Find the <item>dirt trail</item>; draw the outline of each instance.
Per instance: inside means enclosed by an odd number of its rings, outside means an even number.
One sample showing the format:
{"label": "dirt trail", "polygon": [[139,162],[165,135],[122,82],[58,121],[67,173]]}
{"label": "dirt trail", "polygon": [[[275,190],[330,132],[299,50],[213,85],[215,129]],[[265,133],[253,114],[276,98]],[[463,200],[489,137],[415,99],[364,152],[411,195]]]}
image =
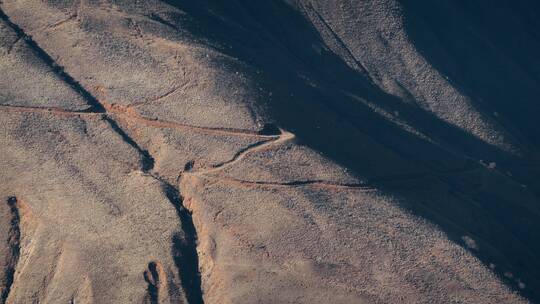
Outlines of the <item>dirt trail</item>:
{"label": "dirt trail", "polygon": [[106,112],[80,111],[71,111],[60,108],[50,107],[17,106],[11,105],[0,105],[0,111],[25,113],[26,112],[31,112],[55,115],[60,116],[106,116],[110,118],[115,115],[122,119],[135,122],[140,124],[157,128],[163,128],[178,129],[214,135],[251,137],[265,139],[274,139],[279,137],[276,135],[266,135],[260,134],[256,131],[240,129],[206,127],[184,124],[176,122],[148,118],[141,115],[128,107],[117,105],[111,105],[103,103]]}
{"label": "dirt trail", "polygon": [[[0,110],[10,112],[25,112],[57,115],[62,116],[74,116],[89,115],[95,117],[101,117],[108,122],[111,128],[121,136],[123,140],[137,150],[143,157],[142,171],[155,177],[166,191],[169,201],[176,208],[185,238],[174,241],[173,251],[178,252],[175,259],[177,264],[183,266],[178,268],[188,303],[193,304],[203,303],[198,262],[199,258],[196,251],[197,239],[197,232],[194,227],[190,212],[183,206],[179,189],[156,177],[158,175],[153,172],[154,158],[149,152],[145,150],[118,125],[113,114],[145,124],[159,127],[178,128],[208,133],[247,136],[259,136],[256,132],[237,130],[206,128],[152,120],[141,116],[133,111],[127,111],[123,107],[107,104],[94,96],[59,65],[53,59],[45,50],[16,24],[12,22],[0,7],[0,19],[6,22],[17,34],[20,38],[25,40],[31,49],[35,51],[39,58],[43,60],[61,80],[65,82],[80,94],[90,107],[87,111],[71,111],[59,108],[49,107],[25,107],[6,105],[0,105]],[[8,279],[7,289],[3,292],[9,292],[11,284]],[[16,204],[16,199],[12,199],[8,203]]]}
{"label": "dirt trail", "polygon": [[179,129],[214,135],[241,136],[273,139],[277,137],[277,135],[267,135],[259,134],[259,132],[250,130],[229,128],[209,127],[196,126],[170,121],[156,119],[152,119],[142,116],[131,107],[117,104],[109,104],[102,102],[107,114],[116,114],[124,119],[129,120],[148,126],[159,128],[166,128]]}
{"label": "dirt trail", "polygon": [[[60,108],[48,107],[15,106],[11,105],[0,105],[0,111],[26,113],[40,113],[61,116],[70,116],[103,117],[116,126],[115,131],[120,132],[120,128],[112,116],[114,115],[118,118],[126,121],[157,128],[169,128],[208,134],[212,135],[231,136],[253,137],[262,139],[263,140],[238,151],[230,160],[215,165],[211,168],[199,170],[194,172],[187,171],[182,173],[184,175],[207,175],[220,172],[235,165],[244,159],[250,154],[266,150],[279,145],[295,138],[294,134],[280,128],[281,135],[267,135],[259,134],[254,131],[238,129],[218,128],[201,127],[173,122],[147,118],[139,114],[130,107],[117,105],[103,104],[106,112],[78,111],[71,111]],[[337,184],[330,181],[325,182],[321,180],[286,182],[288,183],[276,183],[261,181],[254,182],[237,180],[245,185],[249,183],[254,185],[279,186],[296,186],[309,184],[313,185],[317,184],[322,187],[346,189],[364,187],[368,184],[382,184],[390,182],[421,179],[431,176],[436,177],[440,175],[471,172],[479,169],[479,166],[468,167],[444,171],[434,172],[423,172],[415,174],[406,175],[375,177],[367,183],[354,185],[346,184]],[[128,135],[121,131],[123,139]]]}
{"label": "dirt trail", "polygon": [[60,116],[80,116],[84,115],[91,116],[99,116],[104,114],[100,112],[84,111],[74,111],[66,110],[62,108],[52,107],[38,107],[26,106],[4,105],[0,105],[0,110],[7,112],[14,112],[23,113],[28,112],[32,113],[33,112],[37,113],[50,114]]}
{"label": "dirt trail", "polygon": [[193,172],[183,172],[180,177],[185,176],[202,176],[209,179],[218,179],[223,182],[235,186],[270,188],[282,188],[301,187],[308,186],[321,189],[332,190],[345,190],[349,189],[360,190],[366,192],[376,191],[376,189],[363,183],[338,183],[330,181],[318,180],[301,180],[285,182],[253,181],[249,181],[228,177],[211,175],[211,174],[220,172],[237,164],[251,154],[275,147],[280,145],[295,138],[294,134],[280,128],[281,134],[274,139],[257,143],[240,151],[231,159],[208,169],[204,169]]}
{"label": "dirt trail", "polygon": [[295,135],[280,128],[281,134],[277,136],[265,136],[273,139],[268,141],[260,142],[240,151],[230,160],[214,166],[213,168],[201,170],[193,173],[198,175],[209,174],[224,170],[236,164],[244,159],[247,155],[273,147],[295,138]]}

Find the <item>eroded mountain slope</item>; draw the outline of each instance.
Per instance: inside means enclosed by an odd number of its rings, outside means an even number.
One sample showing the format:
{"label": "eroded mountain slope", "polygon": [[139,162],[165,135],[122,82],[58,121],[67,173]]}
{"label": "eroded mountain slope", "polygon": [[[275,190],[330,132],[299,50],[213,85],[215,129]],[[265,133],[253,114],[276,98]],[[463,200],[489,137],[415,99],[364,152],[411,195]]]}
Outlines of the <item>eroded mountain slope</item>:
{"label": "eroded mountain slope", "polygon": [[[526,34],[494,36],[488,24],[500,25],[503,4],[444,2],[427,6],[388,0],[366,2],[346,1],[62,1],[6,0],[0,2],[0,72],[1,168],[0,181],[2,237],[5,241],[0,249],[2,301],[52,303],[330,303],[523,303],[537,300],[540,286],[538,176],[538,132],[533,120],[539,108],[529,100],[538,95],[537,60],[533,53],[503,46],[509,42],[538,48],[533,4],[528,11],[517,4],[509,12],[508,30],[530,29]],[[511,93],[491,94],[489,88],[499,89],[503,82],[517,95],[517,108],[527,110],[523,117],[505,101]],[[459,41],[460,35],[481,43],[472,47]],[[472,60],[486,52],[485,62]]]}

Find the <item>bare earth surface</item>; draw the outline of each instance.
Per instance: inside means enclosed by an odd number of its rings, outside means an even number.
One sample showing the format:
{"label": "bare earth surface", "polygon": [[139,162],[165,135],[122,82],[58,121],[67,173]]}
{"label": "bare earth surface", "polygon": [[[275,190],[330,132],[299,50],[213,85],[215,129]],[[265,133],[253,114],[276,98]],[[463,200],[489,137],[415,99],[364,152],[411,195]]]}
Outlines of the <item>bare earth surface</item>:
{"label": "bare earth surface", "polygon": [[286,0],[264,1],[1,0],[0,11],[0,303],[512,303],[540,302],[540,103],[540,6],[534,1],[402,1]]}

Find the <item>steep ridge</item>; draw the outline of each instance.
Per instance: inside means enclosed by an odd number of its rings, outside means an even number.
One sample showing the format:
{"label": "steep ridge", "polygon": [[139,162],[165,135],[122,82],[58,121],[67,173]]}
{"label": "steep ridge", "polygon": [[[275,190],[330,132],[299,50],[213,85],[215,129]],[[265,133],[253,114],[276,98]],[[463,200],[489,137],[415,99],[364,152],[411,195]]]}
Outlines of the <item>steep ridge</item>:
{"label": "steep ridge", "polygon": [[[6,0],[1,2],[3,31],[16,33],[2,36],[4,63],[23,41],[42,63],[26,65],[51,71],[54,79],[76,93],[72,104],[46,90],[38,99],[12,86],[12,80],[0,81],[12,91],[0,107],[2,126],[2,193],[24,197],[40,225],[24,239],[8,302],[83,300],[93,302],[277,303],[445,303],[450,300],[467,303],[519,303],[538,300],[540,237],[537,172],[537,135],[533,119],[538,109],[528,101],[536,95],[537,67],[533,51],[517,51],[505,42],[536,46],[534,14],[519,5],[511,8],[512,30],[528,30],[517,38],[511,35],[495,36],[488,25],[500,23],[502,4],[447,2],[425,6],[388,0],[372,2],[328,1],[145,1],[60,1]],[[504,79],[517,94],[519,107],[513,110],[505,101],[512,93],[488,91],[503,82],[488,72],[508,74]],[[466,45],[457,41],[462,35],[481,36],[469,59]],[[503,72],[486,67],[488,63],[505,67]],[[484,61],[472,61],[488,48]],[[24,64],[12,70],[23,75]],[[527,110],[523,122],[516,113]],[[83,100],[87,107],[72,105]]]}

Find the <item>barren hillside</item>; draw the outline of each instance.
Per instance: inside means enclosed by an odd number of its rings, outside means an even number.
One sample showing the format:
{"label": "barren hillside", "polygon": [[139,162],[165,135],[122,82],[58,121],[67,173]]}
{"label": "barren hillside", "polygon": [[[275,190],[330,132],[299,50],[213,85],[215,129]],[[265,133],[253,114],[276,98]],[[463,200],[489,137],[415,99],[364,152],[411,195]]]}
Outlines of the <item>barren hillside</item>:
{"label": "barren hillside", "polygon": [[199,0],[0,0],[0,303],[534,303],[540,300],[540,9],[538,1],[449,0],[433,1],[259,0]]}

